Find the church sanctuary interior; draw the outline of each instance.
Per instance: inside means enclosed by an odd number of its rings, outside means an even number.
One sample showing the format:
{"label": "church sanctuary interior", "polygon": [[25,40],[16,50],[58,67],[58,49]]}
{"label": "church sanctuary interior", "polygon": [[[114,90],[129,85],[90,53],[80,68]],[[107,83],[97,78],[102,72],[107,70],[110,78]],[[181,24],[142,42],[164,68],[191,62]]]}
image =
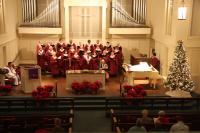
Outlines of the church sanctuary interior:
{"label": "church sanctuary interior", "polygon": [[200,0],[0,0],[0,133],[108,133],[136,133],[141,132],[160,133],[185,133],[200,132],[200,64],[199,60],[200,54]]}

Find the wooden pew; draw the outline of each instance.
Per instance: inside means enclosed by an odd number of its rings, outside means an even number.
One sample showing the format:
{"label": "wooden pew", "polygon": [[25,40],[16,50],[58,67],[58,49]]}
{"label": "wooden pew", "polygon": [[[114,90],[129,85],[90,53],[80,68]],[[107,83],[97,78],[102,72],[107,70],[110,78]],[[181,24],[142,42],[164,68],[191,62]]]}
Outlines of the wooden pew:
{"label": "wooden pew", "polygon": [[59,97],[53,98],[48,98],[40,100],[39,101],[34,99],[31,97],[20,97],[18,98],[0,98],[0,115],[10,114],[15,113],[20,113],[24,114],[26,111],[26,113],[30,113],[41,112],[41,111],[46,112],[64,112],[66,111],[74,108],[74,99],[72,98]]}
{"label": "wooden pew", "polygon": [[107,97],[106,100],[105,107],[106,115],[109,116],[109,109],[114,108],[112,109],[127,110],[140,110],[144,109],[155,110],[165,110],[167,111],[180,110],[182,111],[186,109],[188,110],[197,111],[197,112],[200,111],[200,98],[180,98],[162,97],[147,97],[149,96],[142,98],[132,98],[114,97]]}
{"label": "wooden pew", "polygon": [[[175,117],[177,116],[181,116],[183,117],[186,124],[187,125],[189,126],[191,130],[195,131],[199,131],[200,129],[199,125],[200,119],[200,112],[183,113],[179,113],[173,112],[175,113],[167,113],[168,118],[169,116],[170,122],[170,123],[166,125],[164,125],[160,127],[156,127],[153,125],[143,125],[146,127],[147,131],[168,131],[173,124],[176,123]],[[119,132],[119,130],[120,128],[120,132],[125,132],[128,131],[129,128],[135,125],[137,118],[141,118],[141,114],[139,113],[127,113],[127,114],[123,112],[119,113],[117,113],[112,109],[110,110],[111,116],[111,125],[112,131],[114,131]],[[150,114],[149,116],[152,118],[157,117],[157,114]],[[117,127],[118,131],[116,129]]]}
{"label": "wooden pew", "polygon": [[7,116],[0,116],[0,128],[4,128],[3,130],[7,130],[5,128],[8,130],[12,132],[13,131],[23,131],[27,132],[28,131],[30,132],[36,129],[39,123],[41,123],[43,124],[45,128],[50,129],[54,127],[54,119],[57,118],[61,119],[61,124],[64,129],[69,132],[72,132],[73,116],[73,114],[71,114],[71,110],[69,114],[65,113],[66,114],[34,114],[30,115],[24,114],[25,115],[19,114],[15,114]]}

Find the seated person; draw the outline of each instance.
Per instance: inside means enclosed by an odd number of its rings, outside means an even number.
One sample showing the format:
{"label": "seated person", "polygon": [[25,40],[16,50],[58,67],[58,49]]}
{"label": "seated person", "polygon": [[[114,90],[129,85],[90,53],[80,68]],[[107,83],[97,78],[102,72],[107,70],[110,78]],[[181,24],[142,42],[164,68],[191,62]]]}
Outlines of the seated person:
{"label": "seated person", "polygon": [[170,129],[170,133],[189,133],[189,128],[184,122],[182,117],[180,116],[176,116],[177,123],[173,124],[171,128]]}
{"label": "seated person", "polygon": [[162,110],[158,112],[158,117],[156,118],[154,118],[154,123],[156,127],[159,127],[164,125],[169,124],[169,119],[166,115],[165,111]]}
{"label": "seated person", "polygon": [[148,116],[149,115],[149,111],[145,109],[143,110],[142,111],[142,118],[140,118],[142,125],[145,126],[146,129],[149,130],[147,128],[153,125],[154,124],[153,119]]}
{"label": "seated person", "polygon": [[109,73],[107,72],[108,68],[108,66],[104,59],[103,58],[100,62],[100,70],[105,70],[106,74],[106,79],[110,78],[109,77]]}
{"label": "seated person", "polygon": [[137,118],[136,125],[130,128],[127,133],[142,133],[147,132],[145,128],[143,127],[140,119],[138,119]]}
{"label": "seated person", "polygon": [[41,121],[40,123],[39,121],[38,126],[34,133],[49,133],[49,131],[45,128],[43,123]]}
{"label": "seated person", "polygon": [[61,119],[57,118],[55,118],[54,121],[54,128],[49,131],[52,133],[64,133],[65,131],[63,127],[62,128],[62,123]]}
{"label": "seated person", "polygon": [[8,62],[8,66],[3,68],[7,69],[9,72],[5,75],[6,77],[7,78],[15,80],[14,81],[14,85],[16,85],[16,86],[20,84],[21,84],[20,77],[19,76],[16,72],[15,67],[14,69],[14,64],[12,62]]}

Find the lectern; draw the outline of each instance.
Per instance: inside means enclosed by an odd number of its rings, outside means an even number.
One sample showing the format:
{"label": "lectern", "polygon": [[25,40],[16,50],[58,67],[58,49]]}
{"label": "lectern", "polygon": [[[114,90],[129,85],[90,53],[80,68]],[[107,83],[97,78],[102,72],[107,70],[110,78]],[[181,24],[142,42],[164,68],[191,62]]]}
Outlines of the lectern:
{"label": "lectern", "polygon": [[26,93],[33,93],[31,92],[39,86],[41,86],[41,70],[40,66],[36,65],[29,65],[27,66],[21,66],[20,71],[21,69],[21,74],[22,90]]}

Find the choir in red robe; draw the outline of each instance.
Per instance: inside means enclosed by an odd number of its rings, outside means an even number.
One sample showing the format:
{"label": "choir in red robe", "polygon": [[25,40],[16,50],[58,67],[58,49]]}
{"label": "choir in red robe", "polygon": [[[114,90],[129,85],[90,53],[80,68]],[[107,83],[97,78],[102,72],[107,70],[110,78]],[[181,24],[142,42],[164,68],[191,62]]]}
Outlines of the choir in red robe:
{"label": "choir in red robe", "polygon": [[[102,69],[103,65],[108,67],[106,69],[104,68],[110,76],[114,76],[118,75],[118,74],[123,62],[123,57],[122,50],[121,46],[118,46],[112,47],[109,42],[104,46],[98,41],[94,44],[93,45],[89,39],[87,44],[75,44],[71,40],[69,44],[65,44],[67,43],[61,41],[55,44],[51,43],[47,43],[43,44],[39,42],[36,49],[37,51],[37,61],[43,72],[47,72],[45,71],[51,72],[52,75],[65,75],[65,71],[68,70],[82,70],[86,69],[91,70],[95,70]],[[104,64],[101,63],[103,62]]]}

